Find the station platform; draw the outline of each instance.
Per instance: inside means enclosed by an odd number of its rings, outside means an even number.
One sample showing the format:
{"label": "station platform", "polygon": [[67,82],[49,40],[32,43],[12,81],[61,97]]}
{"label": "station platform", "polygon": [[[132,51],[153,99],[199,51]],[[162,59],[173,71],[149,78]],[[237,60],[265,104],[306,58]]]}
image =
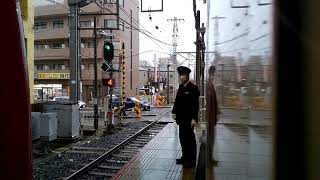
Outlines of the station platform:
{"label": "station platform", "polygon": [[143,148],[111,179],[132,180],[135,179],[139,180],[162,179],[169,179],[173,180],[178,179],[194,179],[195,173],[195,168],[185,168],[181,165],[176,165],[176,158],[181,158],[181,148],[179,140],[178,126],[174,123],[169,123]]}
{"label": "station platform", "polygon": [[[206,179],[223,180],[266,180],[271,179],[272,171],[272,127],[268,125],[257,125],[233,123],[226,123],[221,120],[216,127],[216,138],[214,148],[214,157],[219,163],[215,166],[206,166]],[[170,117],[166,117],[161,121],[172,122],[168,124],[119,171],[112,179],[119,179],[124,180],[128,179],[145,180],[155,179],[157,180],[168,179],[172,180],[179,179],[196,179],[197,167],[193,168],[185,168],[181,165],[176,165],[176,158],[181,158],[181,148],[179,140],[179,128]],[[199,159],[200,142],[201,132],[206,129],[206,124],[200,122],[195,130],[197,144],[198,148],[197,152]]]}

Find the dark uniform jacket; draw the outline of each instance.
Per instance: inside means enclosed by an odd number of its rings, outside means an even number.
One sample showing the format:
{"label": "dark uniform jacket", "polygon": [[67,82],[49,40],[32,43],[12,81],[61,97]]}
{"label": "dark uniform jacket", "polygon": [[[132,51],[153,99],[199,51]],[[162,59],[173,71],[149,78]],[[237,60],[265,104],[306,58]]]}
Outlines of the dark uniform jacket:
{"label": "dark uniform jacket", "polygon": [[176,114],[176,121],[179,126],[191,126],[191,122],[194,118],[197,122],[198,120],[199,99],[199,97],[200,93],[198,88],[199,87],[194,84],[190,82],[189,82],[186,87],[182,84],[179,85],[179,87],[174,104],[174,106],[172,112],[174,114]]}
{"label": "dark uniform jacket", "polygon": [[206,88],[206,118],[208,123],[208,127],[216,126],[218,120],[217,115],[218,117],[218,106],[217,99],[216,95],[215,88],[209,81],[208,84]]}

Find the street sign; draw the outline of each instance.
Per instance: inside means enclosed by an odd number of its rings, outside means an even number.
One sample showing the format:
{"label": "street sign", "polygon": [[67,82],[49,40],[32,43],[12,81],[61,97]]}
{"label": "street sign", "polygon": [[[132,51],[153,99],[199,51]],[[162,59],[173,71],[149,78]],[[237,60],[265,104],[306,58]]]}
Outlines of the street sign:
{"label": "street sign", "polygon": [[101,67],[103,71],[108,71],[110,68],[111,67],[108,63],[104,62]]}

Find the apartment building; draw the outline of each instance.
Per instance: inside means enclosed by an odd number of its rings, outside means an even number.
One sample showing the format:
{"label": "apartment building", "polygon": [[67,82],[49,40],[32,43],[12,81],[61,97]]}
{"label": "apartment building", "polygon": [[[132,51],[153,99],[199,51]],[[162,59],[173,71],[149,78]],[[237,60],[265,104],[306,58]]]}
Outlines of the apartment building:
{"label": "apartment building", "polygon": [[[94,65],[94,55],[93,30],[93,20],[95,15],[96,19],[97,28],[114,35],[113,43],[115,47],[113,65],[115,69],[119,69],[119,60],[118,56],[121,42],[125,42],[125,53],[126,95],[133,96],[137,94],[139,89],[139,56],[137,55],[139,51],[139,32],[136,30],[139,22],[139,0],[119,0],[119,17],[112,15],[100,15],[117,10],[115,0],[103,0],[96,3],[92,3],[80,9],[80,20],[79,25],[81,42],[79,42],[80,48],[80,62],[79,67],[80,71],[81,85],[80,89],[82,100],[86,102],[92,101],[93,95]],[[40,100],[49,100],[56,96],[68,96],[70,93],[70,75],[69,62],[70,58],[69,39],[69,10],[67,0],[62,3],[35,7],[35,19],[34,23],[35,37],[34,46],[35,50],[34,55],[35,59],[34,66],[35,73],[34,78],[35,85],[34,90],[35,99]],[[104,72],[100,67],[103,62],[103,54],[102,49],[105,39],[99,35],[97,40],[98,84],[98,97],[104,96],[106,87],[103,86],[102,79],[109,79],[109,73]],[[119,95],[120,89],[119,73],[113,73],[114,87],[114,93]]]}

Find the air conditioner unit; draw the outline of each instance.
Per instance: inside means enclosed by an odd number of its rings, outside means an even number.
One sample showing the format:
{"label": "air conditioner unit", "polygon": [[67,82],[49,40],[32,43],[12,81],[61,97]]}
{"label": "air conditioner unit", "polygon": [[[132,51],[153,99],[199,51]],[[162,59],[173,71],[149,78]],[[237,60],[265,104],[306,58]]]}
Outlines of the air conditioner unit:
{"label": "air conditioner unit", "polygon": [[61,47],[64,48],[65,48],[65,44],[62,44]]}
{"label": "air conditioner unit", "polygon": [[81,43],[81,48],[84,48],[85,47],[84,43]]}
{"label": "air conditioner unit", "polygon": [[44,45],[44,48],[47,49],[49,48],[49,45]]}

